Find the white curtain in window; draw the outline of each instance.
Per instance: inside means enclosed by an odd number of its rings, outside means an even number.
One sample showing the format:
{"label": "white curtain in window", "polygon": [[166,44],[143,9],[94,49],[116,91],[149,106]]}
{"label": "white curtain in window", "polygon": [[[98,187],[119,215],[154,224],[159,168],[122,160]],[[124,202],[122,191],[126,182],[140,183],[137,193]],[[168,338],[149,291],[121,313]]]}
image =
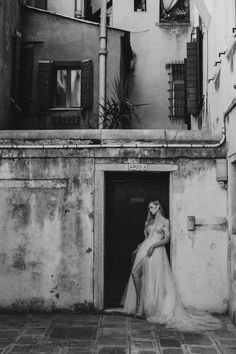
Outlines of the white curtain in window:
{"label": "white curtain in window", "polygon": [[168,12],[177,4],[179,0],[162,0],[163,2],[164,9]]}

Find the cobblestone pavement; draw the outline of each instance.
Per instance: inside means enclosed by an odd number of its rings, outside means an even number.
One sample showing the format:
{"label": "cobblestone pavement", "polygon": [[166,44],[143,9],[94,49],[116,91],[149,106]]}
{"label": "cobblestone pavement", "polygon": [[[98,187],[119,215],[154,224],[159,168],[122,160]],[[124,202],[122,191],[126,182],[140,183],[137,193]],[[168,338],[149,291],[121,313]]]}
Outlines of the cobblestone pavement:
{"label": "cobblestone pavement", "polygon": [[236,353],[236,328],[228,318],[224,316],[220,317],[223,325],[222,329],[215,331],[205,332],[201,334],[190,334],[168,329],[162,326],[152,325],[143,319],[139,319],[117,315],[89,315],[67,314],[48,315],[30,314],[25,315],[0,315],[0,353],[30,353],[41,354],[48,353],[73,354],[77,353],[84,354],[153,354],[157,353],[166,354],[214,354],[219,353],[229,354]]}

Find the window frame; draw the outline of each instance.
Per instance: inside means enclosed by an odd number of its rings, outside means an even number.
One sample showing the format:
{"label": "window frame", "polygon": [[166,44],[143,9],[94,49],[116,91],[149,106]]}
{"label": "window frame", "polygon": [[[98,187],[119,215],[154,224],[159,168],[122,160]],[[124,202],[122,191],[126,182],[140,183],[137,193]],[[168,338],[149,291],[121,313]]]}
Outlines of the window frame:
{"label": "window frame", "polygon": [[163,0],[160,0],[159,9],[159,23],[162,24],[173,24],[171,23],[178,24],[189,24],[190,22],[190,0],[178,0],[183,2],[187,1],[188,3],[186,17],[185,19],[184,16],[180,16],[178,20],[178,18],[175,18],[175,12],[178,7],[179,4],[178,3],[166,14],[169,14],[171,16],[168,18],[164,16],[165,8],[164,10]]}
{"label": "window frame", "polygon": [[[143,12],[141,13],[146,12],[147,12],[147,0],[138,0],[134,0],[134,12],[136,13]],[[138,1],[141,3],[144,2],[144,4],[142,4],[141,9],[138,5]],[[144,9],[142,9],[142,6],[144,6]]]}
{"label": "window frame", "polygon": [[[183,62],[175,62],[177,63],[173,63],[167,64],[169,79],[168,84],[169,82],[169,90],[168,88],[169,95],[169,118],[176,121],[181,120],[186,120],[187,111],[186,106],[187,105],[186,100],[186,88],[185,67],[185,63]],[[183,89],[180,91],[183,93],[183,97],[176,97],[176,92],[178,91],[174,88],[178,85],[182,85]],[[183,111],[183,115],[177,116],[176,112],[181,109]],[[175,77],[175,70],[179,72],[179,74],[183,77]],[[178,66],[182,66],[179,70],[173,69]],[[180,99],[182,101],[182,105],[179,104]]]}
{"label": "window frame", "polygon": [[[82,107],[82,62],[80,61],[54,61],[53,64],[53,99],[52,101],[53,107],[51,108],[56,109],[64,109],[68,110],[75,109],[81,109]],[[66,86],[67,87],[66,94],[66,105],[64,106],[60,106],[56,105],[57,83],[57,71],[59,71],[60,70],[65,70],[67,71],[67,75]],[[72,106],[71,103],[71,71],[74,70],[80,70],[80,105],[78,106]]]}

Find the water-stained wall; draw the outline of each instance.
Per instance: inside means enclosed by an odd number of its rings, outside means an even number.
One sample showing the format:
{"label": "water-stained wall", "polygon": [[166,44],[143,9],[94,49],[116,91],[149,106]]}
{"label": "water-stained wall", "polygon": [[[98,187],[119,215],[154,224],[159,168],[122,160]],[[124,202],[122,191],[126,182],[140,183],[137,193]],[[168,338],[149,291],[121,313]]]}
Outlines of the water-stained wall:
{"label": "water-stained wall", "polygon": [[[173,165],[179,168],[171,172],[170,185],[171,260],[174,277],[181,298],[186,305],[222,313],[228,310],[228,290],[227,257],[228,236],[226,215],[227,191],[221,188],[216,180],[216,159],[225,157],[225,149],[155,148],[110,148],[92,149],[50,149],[2,150],[0,165],[0,200],[2,207],[0,213],[0,288],[0,305],[2,309],[21,310],[29,309],[46,310],[64,309],[77,310],[94,308],[94,285],[99,280],[94,278],[97,259],[95,253],[96,224],[106,217],[101,211],[99,220],[95,220],[95,193],[100,193],[95,187],[95,171],[99,164],[112,164],[113,168],[123,165],[145,164],[147,173],[155,166]],[[101,137],[99,131],[73,132],[74,141],[85,144]],[[197,141],[200,137],[189,131],[189,137],[172,131],[178,141],[189,139]],[[195,230],[191,231],[187,229],[187,216],[195,216],[196,221]],[[52,132],[35,133],[34,137],[38,134],[39,143],[53,144],[51,140],[41,140]],[[112,142],[112,132],[103,132],[103,142]],[[155,132],[156,138],[164,142],[168,132]],[[135,132],[126,131],[126,139],[135,141]],[[56,135],[58,144],[66,142],[59,137],[66,133],[62,131]],[[15,140],[18,135],[25,139],[29,133],[15,132]],[[91,137],[80,141],[76,138],[84,134]],[[105,247],[102,242],[99,246],[102,255]],[[125,142],[123,133],[119,142]],[[113,133],[117,141],[117,130]],[[73,137],[71,131],[66,135]],[[2,133],[4,140],[7,135]],[[209,142],[214,138],[209,136]]]}
{"label": "water-stained wall", "polygon": [[[227,255],[228,237],[227,228],[227,191],[221,188],[216,179],[216,168],[214,160],[207,160],[186,161],[180,161],[180,170],[173,175],[172,190],[173,194],[172,235],[173,257],[173,270],[178,288],[182,299],[187,306],[196,306],[200,309],[216,312],[226,312],[228,304]],[[194,229],[188,230],[188,217],[195,216],[195,224]]]}
{"label": "water-stained wall", "polygon": [[0,233],[1,293],[0,304],[2,308],[21,310],[29,308],[39,310],[52,310],[56,308],[75,308],[80,306],[89,307],[93,300],[92,284],[93,262],[93,200],[94,194],[93,159],[80,158],[74,159],[56,158],[44,159],[16,158],[18,159],[1,160],[0,173],[0,195],[2,208],[0,212],[1,225]]}
{"label": "water-stained wall", "polygon": [[[227,110],[235,96],[235,76],[236,54],[236,40],[234,28],[236,24],[236,10],[235,1],[228,1],[227,4],[223,1],[203,0],[210,15],[210,21],[208,25],[203,23],[202,29],[203,33],[203,85],[204,105],[203,125],[205,129],[219,130],[222,129],[224,112]],[[199,17],[196,9],[194,6],[195,19],[192,26],[199,26]]]}

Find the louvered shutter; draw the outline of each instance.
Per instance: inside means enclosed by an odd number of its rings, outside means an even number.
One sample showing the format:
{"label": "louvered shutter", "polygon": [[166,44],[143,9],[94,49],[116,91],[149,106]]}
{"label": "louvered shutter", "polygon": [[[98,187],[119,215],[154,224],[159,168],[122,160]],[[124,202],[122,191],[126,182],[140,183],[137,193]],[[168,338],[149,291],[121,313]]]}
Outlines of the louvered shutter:
{"label": "louvered shutter", "polygon": [[82,108],[91,108],[93,105],[93,65],[91,60],[83,60],[81,64],[82,73],[81,92],[81,102]]}
{"label": "louvered shutter", "polygon": [[53,63],[49,61],[45,61],[43,62],[39,62],[38,67],[38,106],[39,110],[43,111],[47,111],[51,106],[52,105],[53,85]]}
{"label": "louvered shutter", "polygon": [[187,43],[187,49],[186,72],[186,78],[187,100],[187,113],[194,115],[198,115],[201,109],[202,99],[202,49],[201,33],[199,28],[197,28],[197,32],[196,41]]}
{"label": "louvered shutter", "polygon": [[21,56],[21,33],[17,31],[14,36],[13,41],[14,54],[13,63],[12,83],[12,94],[13,98],[17,104],[19,104],[20,98],[20,76]]}

